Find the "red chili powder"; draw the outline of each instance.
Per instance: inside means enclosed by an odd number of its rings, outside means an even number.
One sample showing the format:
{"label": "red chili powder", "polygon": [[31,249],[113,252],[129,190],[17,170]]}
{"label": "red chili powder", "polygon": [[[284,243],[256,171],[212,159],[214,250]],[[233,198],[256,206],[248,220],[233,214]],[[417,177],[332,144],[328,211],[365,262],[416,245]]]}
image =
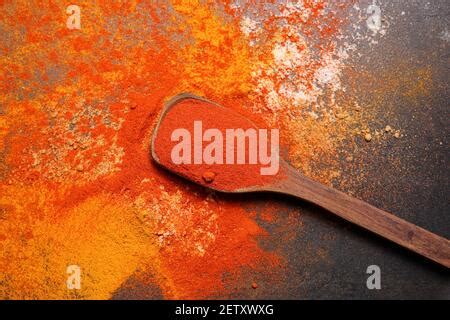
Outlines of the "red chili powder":
{"label": "red chili powder", "polygon": [[[273,184],[280,179],[282,170],[281,165],[277,174],[273,175],[262,175],[260,169],[271,165],[261,164],[259,160],[254,164],[249,164],[249,141],[245,138],[245,151],[246,159],[245,164],[226,164],[226,129],[256,129],[258,140],[258,147],[261,142],[258,135],[258,128],[253,122],[233,110],[205,101],[192,98],[187,98],[167,107],[162,116],[159,125],[154,134],[152,150],[155,160],[163,166],[179,175],[197,183],[219,191],[234,192],[253,187]],[[174,130],[182,128],[187,129],[191,135],[191,154],[193,160],[194,150],[194,121],[202,121],[202,133],[209,129],[218,129],[223,135],[223,154],[224,164],[205,164],[203,160],[201,164],[188,163],[178,164],[173,163],[171,156],[172,150],[180,141],[172,141],[171,137]],[[237,160],[237,142],[235,139],[234,150],[234,159]],[[268,128],[268,136],[267,147],[270,151],[270,131]],[[210,142],[203,142],[203,150]],[[214,177],[205,179],[205,175]]]}

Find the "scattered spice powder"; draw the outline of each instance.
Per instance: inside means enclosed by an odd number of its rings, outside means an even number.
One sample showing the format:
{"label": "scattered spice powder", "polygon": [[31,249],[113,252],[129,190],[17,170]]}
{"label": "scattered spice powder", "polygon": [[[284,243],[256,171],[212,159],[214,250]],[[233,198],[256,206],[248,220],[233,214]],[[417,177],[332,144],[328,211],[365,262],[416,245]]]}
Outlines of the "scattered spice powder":
{"label": "scattered spice powder", "polygon": [[[250,2],[236,6],[233,0],[219,4],[201,1],[171,1],[159,3],[136,1],[121,2],[80,0],[76,3],[82,8],[82,30],[66,29],[66,1],[39,2],[11,0],[1,2],[2,36],[0,42],[0,268],[0,299],[110,299],[133,274],[143,283],[157,286],[165,298],[193,298],[228,297],[233,290],[229,284],[242,278],[243,287],[247,288],[255,273],[263,273],[267,282],[281,280],[270,275],[287,272],[284,248],[299,235],[302,222],[298,211],[288,222],[278,217],[277,205],[267,206],[260,215],[286,235],[276,250],[268,251],[258,240],[269,235],[241,201],[227,201],[219,196],[194,188],[153,165],[149,158],[149,143],[156,119],[165,101],[179,92],[191,92],[217,102],[255,121],[257,117],[291,135],[282,136],[282,144],[290,147],[285,152],[289,161],[307,175],[326,183],[339,176],[338,149],[362,127],[361,114],[369,117],[371,112],[354,97],[348,97],[338,104],[339,96],[347,92],[340,81],[347,60],[355,45],[351,38],[346,41],[349,45],[339,46],[335,40],[342,36],[355,1],[336,2],[323,0],[280,3]],[[424,68],[418,75],[411,71],[410,78],[423,80],[403,94],[410,100],[427,93],[431,77],[430,70]],[[79,265],[84,275],[82,289],[75,292],[66,289],[66,267],[73,264]],[[393,77],[373,95],[381,97],[389,90],[398,91],[402,83],[414,83]],[[327,258],[324,252],[319,256],[304,259],[313,263]],[[211,184],[225,177],[220,171]],[[384,105],[379,97],[373,105]],[[246,279],[243,270],[251,271]],[[338,111],[344,116],[335,117]]]}
{"label": "scattered spice powder", "polygon": [[[69,31],[59,19],[51,19],[55,12],[64,14],[67,3],[35,5],[26,0],[7,4],[11,10],[2,12],[20,49],[9,47],[2,41],[1,69],[0,74],[2,111],[0,136],[1,162],[0,206],[5,212],[0,228],[0,284],[0,298],[71,298],[75,299],[110,298],[130,276],[139,270],[139,278],[142,283],[153,282],[166,298],[202,298],[227,295],[223,275],[227,273],[237,278],[242,268],[249,268],[255,272],[266,272],[266,268],[279,268],[282,259],[275,253],[266,251],[259,246],[257,238],[268,235],[240,204],[218,201],[204,193],[193,192],[191,188],[156,168],[149,159],[149,142],[156,117],[165,100],[181,91],[208,91],[208,97],[239,97],[251,88],[251,59],[250,49],[233,23],[228,24],[207,5],[199,2],[179,2],[174,5],[175,11],[149,3],[140,3],[146,8],[139,11],[132,2],[118,5],[102,2],[94,6],[84,0],[77,4],[90,10],[83,15],[83,30]],[[66,287],[66,266],[77,263],[88,279],[77,293],[69,292]],[[27,29],[27,38],[23,39],[15,32],[18,20]],[[49,73],[57,74],[56,81],[41,79]],[[200,59],[206,62],[203,69],[195,67]],[[109,24],[113,18],[120,22],[116,26]],[[172,17],[181,19],[176,25]],[[179,32],[179,39],[171,38]],[[43,70],[35,77],[35,70]]]}

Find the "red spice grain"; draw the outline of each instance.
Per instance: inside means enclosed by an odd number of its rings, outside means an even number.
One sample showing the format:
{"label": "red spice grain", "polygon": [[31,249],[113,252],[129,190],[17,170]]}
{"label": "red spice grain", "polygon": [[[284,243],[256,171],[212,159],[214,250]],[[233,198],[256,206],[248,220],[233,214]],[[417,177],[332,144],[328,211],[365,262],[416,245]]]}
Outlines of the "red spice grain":
{"label": "red spice grain", "polygon": [[210,183],[214,181],[216,175],[215,173],[210,171],[206,171],[203,175],[203,179],[205,182]]}

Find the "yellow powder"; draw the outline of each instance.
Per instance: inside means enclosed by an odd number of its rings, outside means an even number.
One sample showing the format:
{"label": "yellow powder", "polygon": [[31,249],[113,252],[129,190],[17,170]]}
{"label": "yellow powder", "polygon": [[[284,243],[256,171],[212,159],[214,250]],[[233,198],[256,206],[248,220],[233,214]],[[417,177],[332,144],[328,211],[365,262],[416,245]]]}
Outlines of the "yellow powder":
{"label": "yellow powder", "polygon": [[[0,276],[0,299],[69,299],[73,298],[96,299],[107,299],[134,272],[145,265],[146,260],[152,263],[152,268],[158,268],[157,251],[156,246],[144,232],[131,207],[103,195],[94,196],[65,212],[63,208],[56,208],[50,205],[55,198],[51,191],[41,187],[12,186],[1,196],[0,205],[7,210],[5,219],[0,226],[0,232],[6,239],[1,242],[0,268],[2,272]],[[68,290],[66,285],[68,265],[78,265],[81,269],[81,290]]]}

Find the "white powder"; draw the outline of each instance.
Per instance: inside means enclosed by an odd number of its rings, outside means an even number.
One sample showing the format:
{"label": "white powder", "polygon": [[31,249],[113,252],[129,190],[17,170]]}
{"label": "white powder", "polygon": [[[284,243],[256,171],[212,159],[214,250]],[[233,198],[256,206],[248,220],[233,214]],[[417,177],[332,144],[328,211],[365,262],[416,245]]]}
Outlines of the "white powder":
{"label": "white powder", "polygon": [[253,33],[257,33],[259,30],[259,23],[256,21],[248,17],[244,17],[241,21],[240,26],[241,31],[247,36],[248,36]]}
{"label": "white powder", "polygon": [[[314,39],[302,37],[302,23],[288,24],[280,23],[277,34],[272,45],[273,64],[262,66],[252,74],[256,84],[256,89],[254,93],[262,98],[263,104],[254,106],[256,111],[267,109],[272,110],[275,117],[293,108],[301,107],[315,119],[328,112],[336,106],[336,94],[346,91],[341,82],[342,71],[348,59],[355,55],[361,56],[358,52],[358,44],[364,41],[368,41],[370,45],[377,43],[378,39],[386,34],[386,29],[389,25],[388,18],[383,16],[380,7],[375,3],[363,8],[357,5],[352,6],[350,13],[353,22],[349,29],[353,31],[352,33],[338,34],[330,46],[332,49],[326,53],[311,49],[315,47]],[[312,11],[304,7],[304,0],[287,3],[279,7],[279,11],[274,13],[278,17],[289,18],[295,15],[295,19],[306,20],[311,17]],[[254,32],[263,32],[259,28],[258,23],[248,17],[244,17],[241,22],[241,28],[244,34],[248,35]]]}

